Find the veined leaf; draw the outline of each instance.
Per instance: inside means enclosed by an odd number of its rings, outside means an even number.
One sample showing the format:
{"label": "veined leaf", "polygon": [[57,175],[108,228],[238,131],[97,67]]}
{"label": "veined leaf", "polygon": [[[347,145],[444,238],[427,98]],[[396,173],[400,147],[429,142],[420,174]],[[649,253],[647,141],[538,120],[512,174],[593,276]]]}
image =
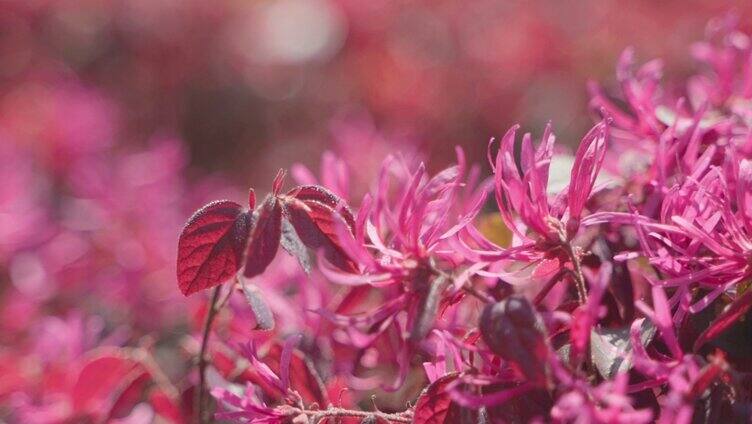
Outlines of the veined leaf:
{"label": "veined leaf", "polygon": [[226,200],[211,203],[203,207],[191,217],[182,232],[178,244],[177,278],[179,286],[183,294],[187,296],[198,291],[216,286],[233,277],[240,268],[244,249],[247,241],[251,225],[250,216],[239,204]]}

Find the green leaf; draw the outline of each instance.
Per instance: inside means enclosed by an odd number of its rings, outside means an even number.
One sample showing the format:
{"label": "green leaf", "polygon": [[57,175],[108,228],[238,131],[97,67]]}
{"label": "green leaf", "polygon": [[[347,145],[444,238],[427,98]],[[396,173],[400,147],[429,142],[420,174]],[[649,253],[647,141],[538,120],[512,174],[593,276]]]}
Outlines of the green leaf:
{"label": "green leaf", "polygon": [[256,329],[268,331],[273,329],[275,325],[274,315],[263,298],[261,290],[255,284],[244,282],[245,278],[241,278],[241,286],[245,296],[255,316],[257,324]]}
{"label": "green leaf", "polygon": [[311,268],[311,258],[308,250],[296,232],[292,224],[287,219],[283,219],[282,224],[281,245],[285,251],[296,259],[306,273],[306,274],[310,274]]}
{"label": "green leaf", "polygon": [[[633,349],[630,338],[630,327],[621,327],[623,328],[611,329],[598,328],[592,331],[590,340],[591,354],[592,361],[601,375],[605,378],[610,379],[614,377],[619,373],[628,371],[632,365],[629,356]],[[655,335],[656,329],[652,322],[643,318],[637,321],[642,321],[640,325],[640,338],[643,344],[647,345]]]}

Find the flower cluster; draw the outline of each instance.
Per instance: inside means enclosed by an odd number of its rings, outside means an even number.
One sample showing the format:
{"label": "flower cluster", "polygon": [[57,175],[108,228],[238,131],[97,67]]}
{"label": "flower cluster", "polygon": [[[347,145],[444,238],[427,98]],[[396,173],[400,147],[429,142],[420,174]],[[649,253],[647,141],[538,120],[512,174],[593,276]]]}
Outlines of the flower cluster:
{"label": "flower cluster", "polygon": [[[693,55],[705,65],[701,73],[689,79],[683,90],[670,90],[662,84],[659,60],[636,68],[633,50],[624,52],[616,69],[621,92],[612,92],[593,83],[591,106],[598,119],[572,156],[556,146],[553,125],[546,126],[536,146],[530,133],[517,142],[517,125],[487,147],[492,176],[483,179],[480,167],[469,167],[460,148],[455,165],[431,175],[421,160],[393,154],[385,159],[371,188],[360,198],[349,198],[350,171],[346,163],[327,153],[321,177],[298,165],[293,174],[303,184],[284,193],[279,175],[264,205],[246,210],[232,202],[214,202],[197,213],[181,235],[179,275],[184,294],[213,286],[199,359],[199,393],[210,385],[219,418],[262,423],[384,422],[443,423],[510,422],[690,422],[698,420],[748,421],[751,417],[749,342],[732,336],[748,330],[752,269],[752,42],[728,19],[711,22],[707,41],[693,46]],[[200,394],[194,404],[199,418],[210,420],[213,403]],[[291,255],[272,261],[279,244]],[[205,343],[211,333],[217,341]]]}

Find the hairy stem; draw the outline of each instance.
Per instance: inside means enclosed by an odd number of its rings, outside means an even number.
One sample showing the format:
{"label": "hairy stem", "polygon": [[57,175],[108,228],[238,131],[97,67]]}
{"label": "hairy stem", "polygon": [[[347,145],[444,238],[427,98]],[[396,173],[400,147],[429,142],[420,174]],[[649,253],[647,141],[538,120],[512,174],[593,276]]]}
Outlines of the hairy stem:
{"label": "hairy stem", "polygon": [[217,312],[220,309],[217,307],[221,288],[221,286],[217,286],[213,291],[203,330],[202,340],[198,360],[199,382],[196,398],[196,423],[201,424],[211,422],[208,413],[206,394],[206,371],[207,363],[206,353],[212,325]]}
{"label": "hairy stem", "polygon": [[573,267],[573,278],[575,282],[579,304],[585,304],[587,297],[587,290],[583,274],[582,273],[580,258],[567,235],[567,231],[564,225],[559,221],[551,217],[548,222],[550,227],[558,236],[560,245],[567,255],[572,263]]}
{"label": "hairy stem", "polygon": [[323,420],[329,418],[343,418],[347,417],[364,419],[371,418],[375,419],[375,422],[408,423],[412,422],[412,417],[409,412],[395,413],[391,414],[378,411],[366,411],[350,410],[339,408],[331,407],[325,410],[300,410],[299,413],[309,415],[309,424],[318,424]]}
{"label": "hairy stem", "polygon": [[575,251],[571,243],[567,242],[563,243],[563,247],[572,262],[574,273],[573,271],[573,276],[577,290],[578,300],[580,304],[584,304],[587,298],[587,292],[586,285],[582,271],[580,258]]}

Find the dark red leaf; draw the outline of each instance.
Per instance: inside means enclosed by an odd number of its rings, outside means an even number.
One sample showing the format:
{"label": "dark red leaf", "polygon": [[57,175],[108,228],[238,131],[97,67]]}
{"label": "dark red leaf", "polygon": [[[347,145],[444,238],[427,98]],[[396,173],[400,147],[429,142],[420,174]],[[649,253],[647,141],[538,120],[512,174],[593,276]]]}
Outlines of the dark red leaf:
{"label": "dark red leaf", "polygon": [[338,212],[343,218],[348,226],[352,230],[355,226],[355,222],[353,214],[347,205],[345,201],[329,190],[321,186],[315,185],[306,185],[297,187],[289,191],[287,195],[295,198],[305,203],[309,201],[315,201],[323,204]]}
{"label": "dark red leaf", "polygon": [[707,342],[713,339],[722,333],[739,320],[739,318],[747,312],[752,306],[752,290],[749,290],[740,297],[735,300],[711,323],[709,327],[700,334],[693,346],[693,350],[697,351]]}
{"label": "dark red leaf", "polygon": [[478,412],[475,410],[464,408],[452,401],[448,388],[457,378],[457,374],[450,374],[440,378],[432,383],[419,397],[415,406],[413,418],[413,424],[476,424],[478,421]]}
{"label": "dark red leaf", "polygon": [[282,211],[280,202],[276,197],[270,196],[261,207],[247,250],[244,276],[250,278],[263,273],[267,267],[272,261],[275,255],[279,245],[281,236],[281,229]]}
{"label": "dark red leaf", "polygon": [[345,225],[339,224],[334,220],[341,219],[334,209],[323,203],[313,200],[305,201],[294,200],[286,202],[287,214],[298,236],[307,247],[316,250],[323,249],[326,257],[331,263],[339,268],[352,273],[358,269],[339,244],[336,225]]}
{"label": "dark red leaf", "polygon": [[178,246],[177,277],[180,289],[185,296],[220,284],[233,277],[240,268],[244,249],[250,230],[250,217],[239,204],[226,200],[210,203],[199,210],[191,217],[180,235]]}
{"label": "dark red leaf", "polygon": [[[498,405],[491,406],[486,409],[487,413],[487,423],[515,423],[548,422],[544,419],[548,417],[553,406],[553,400],[550,393],[545,388],[539,388],[528,391],[521,395],[512,398]],[[506,390],[514,390],[517,386],[507,383],[500,384],[492,384],[483,388],[483,394],[493,395],[498,392]]]}
{"label": "dark red leaf", "polygon": [[256,319],[256,329],[263,330],[270,330],[274,328],[275,322],[273,314],[264,300],[259,289],[255,284],[243,282],[242,281],[241,286],[247,300],[253,312]]}
{"label": "dark red leaf", "polygon": [[479,326],[483,339],[492,351],[508,362],[529,381],[535,384],[544,385],[548,379],[548,364],[547,359],[551,350],[548,344],[546,331],[543,322],[530,302],[522,296],[511,296],[502,301],[494,304],[487,305],[482,313]]}

